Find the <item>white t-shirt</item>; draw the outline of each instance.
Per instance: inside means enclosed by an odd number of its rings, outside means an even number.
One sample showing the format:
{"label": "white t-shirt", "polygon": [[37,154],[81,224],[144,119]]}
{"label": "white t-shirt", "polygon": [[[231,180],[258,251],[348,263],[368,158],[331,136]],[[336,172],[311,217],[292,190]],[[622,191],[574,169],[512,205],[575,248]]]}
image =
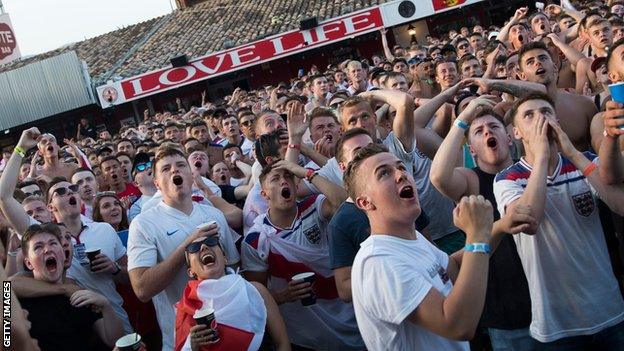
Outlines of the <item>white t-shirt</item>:
{"label": "white t-shirt", "polygon": [[252,153],[254,145],[254,142],[250,140],[245,137],[243,142],[241,146],[241,150],[244,156],[247,156],[253,159],[253,153]]}
{"label": "white t-shirt", "polygon": [[243,233],[246,234],[253,225],[255,220],[258,215],[268,212],[268,203],[266,199],[262,197],[261,192],[261,187],[258,181],[250,190],[246,198],[243,208]]}
{"label": "white t-shirt", "polygon": [[106,273],[92,273],[90,269],[90,262],[86,255],[85,250],[92,248],[99,248],[103,254],[113,261],[117,261],[126,254],[126,250],[116,232],[110,224],[90,221],[83,221],[83,229],[79,236],[72,237],[73,251],[72,263],[67,272],[67,276],[77,281],[81,286],[105,296],[110,302],[113,309],[123,324],[124,332],[128,333],[132,333],[133,331],[126,313],[122,306],[123,300],[116,290],[114,279],[113,275]]}
{"label": "white t-shirt", "polygon": [[353,303],[360,332],[369,350],[469,350],[469,343],[450,340],[427,330],[406,319],[419,305],[431,289],[435,289],[444,296],[448,296],[453,287],[452,283],[446,272],[449,256],[438,249],[417,232],[417,240],[408,240],[387,235],[372,235],[362,243],[353,263],[351,277]]}
{"label": "white t-shirt", "polygon": [[[542,342],[550,342],[566,337],[594,334],[624,320],[624,304],[615,278],[613,274],[595,197],[596,193],[582,173],[568,160],[560,156],[554,173],[547,178],[546,196],[544,216],[535,235],[518,234],[513,236],[528,281],[532,308],[531,336]],[[522,196],[533,168],[523,159],[518,162],[496,175],[493,191],[502,217],[508,205]],[[597,156],[586,152],[585,156],[597,164]]]}
{"label": "white t-shirt", "polygon": [[128,211],[128,220],[131,222],[137,215],[141,213],[143,204],[150,200],[153,196],[143,195],[141,197],[134,202]]}
{"label": "white t-shirt", "polygon": [[[141,209],[141,213],[153,207],[157,204],[161,202],[163,197],[161,192],[159,189],[153,196],[142,204]],[[202,177],[203,182],[204,181],[205,185],[209,187],[212,192],[220,197],[222,196],[221,189],[213,182],[209,179]],[[192,195],[199,195],[203,196],[203,192],[193,185],[192,190]],[[204,201],[210,202],[206,198]]]}
{"label": "white t-shirt", "polygon": [[[229,227],[223,214],[218,210],[209,206],[193,203],[193,209],[190,216],[164,203],[160,202],[154,207],[138,215],[131,223],[128,238],[128,270],[141,267],[152,267],[165,260],[189,236],[196,230],[197,226],[215,219],[219,227],[220,242],[223,246],[228,263],[232,265],[239,262],[240,258],[235,246],[232,231]],[[175,312],[173,306],[181,297],[189,278],[186,272],[186,264],[179,267],[178,272],[167,288],[152,298],[163,337],[163,349],[168,350],[173,349],[174,339]]]}

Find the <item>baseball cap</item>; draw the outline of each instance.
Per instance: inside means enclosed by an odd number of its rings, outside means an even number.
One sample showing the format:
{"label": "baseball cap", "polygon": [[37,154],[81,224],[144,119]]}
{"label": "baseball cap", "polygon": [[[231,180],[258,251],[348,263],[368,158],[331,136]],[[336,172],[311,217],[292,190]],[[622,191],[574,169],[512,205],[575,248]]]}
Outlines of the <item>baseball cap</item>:
{"label": "baseball cap", "polygon": [[603,65],[606,65],[607,61],[607,58],[605,57],[599,57],[595,59],[594,60],[591,65],[591,70],[592,72],[596,72],[598,68],[599,68]]}

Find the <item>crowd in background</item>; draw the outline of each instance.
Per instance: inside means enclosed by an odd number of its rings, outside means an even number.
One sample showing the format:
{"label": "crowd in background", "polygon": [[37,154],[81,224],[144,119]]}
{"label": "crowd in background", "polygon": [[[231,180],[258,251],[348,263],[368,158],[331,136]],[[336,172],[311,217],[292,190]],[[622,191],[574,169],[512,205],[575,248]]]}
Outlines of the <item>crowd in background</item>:
{"label": "crowd in background", "polygon": [[[624,350],[623,250],[624,178],[624,100],[610,94],[624,88],[624,1],[563,1],[562,5],[537,3],[536,9],[521,8],[503,25],[463,27],[406,47],[389,47],[386,30],[381,30],[380,55],[300,71],[299,77],[248,91],[238,88],[221,101],[202,101],[200,106],[186,106],[178,99],[176,111],[146,111],[139,125],[122,127],[119,131],[99,130],[83,117],[73,138],[62,140],[35,127],[24,130],[17,144],[3,152],[0,164],[0,238],[4,280],[10,280],[13,294],[13,340],[16,350],[111,350],[123,335],[137,333],[148,350]],[[193,316],[211,308],[216,324],[200,324]]]}

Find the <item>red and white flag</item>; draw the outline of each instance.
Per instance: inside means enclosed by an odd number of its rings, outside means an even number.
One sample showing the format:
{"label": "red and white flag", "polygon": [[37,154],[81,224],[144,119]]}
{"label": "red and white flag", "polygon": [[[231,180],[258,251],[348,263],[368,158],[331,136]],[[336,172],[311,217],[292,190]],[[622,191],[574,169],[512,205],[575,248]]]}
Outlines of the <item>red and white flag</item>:
{"label": "red and white flag", "polygon": [[275,228],[264,223],[265,213],[256,218],[254,225],[249,232],[255,232],[259,233],[257,240],[251,245],[257,250],[259,255],[269,263],[268,272],[270,276],[268,286],[271,291],[280,291],[286,288],[292,276],[305,272],[315,272],[315,278],[313,288],[317,298],[316,304],[304,307],[299,301],[281,304],[279,308],[285,323],[291,343],[317,350],[356,350],[365,349],[364,344],[358,329],[352,304],[343,302],[338,295],[332,271],[329,266],[329,248],[327,240],[323,239],[318,247],[303,246],[294,241],[282,238]]}
{"label": "red and white flag", "polygon": [[193,315],[197,310],[209,307],[214,309],[220,341],[200,350],[229,351],[258,350],[261,345],[265,330],[267,311],[263,300],[256,288],[237,274],[228,274],[219,279],[198,280],[190,281],[185,288],[183,296],[176,306],[175,350],[191,350],[189,332],[191,327],[196,325]]}

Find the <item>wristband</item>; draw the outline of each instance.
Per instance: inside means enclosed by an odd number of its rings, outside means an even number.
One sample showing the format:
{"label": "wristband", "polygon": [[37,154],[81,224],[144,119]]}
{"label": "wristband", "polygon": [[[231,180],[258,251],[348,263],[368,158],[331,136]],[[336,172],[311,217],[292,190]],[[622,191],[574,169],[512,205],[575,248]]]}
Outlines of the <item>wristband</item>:
{"label": "wristband", "polygon": [[315,171],[314,169],[308,168],[307,170],[306,177],[305,175],[306,180],[311,181],[312,176],[314,175]]}
{"label": "wristband", "polygon": [[312,183],[313,179],[319,174],[318,172],[314,171],[308,179],[308,182]]}
{"label": "wristband", "polygon": [[590,162],[585,168],[582,173],[584,177],[588,177],[597,167],[596,163]]}
{"label": "wristband", "polygon": [[117,267],[117,271],[113,273],[112,274],[112,275],[116,275],[120,273],[121,272],[121,268],[117,262],[114,262],[114,265]]}
{"label": "wristband", "polygon": [[491,252],[491,249],[489,244],[485,243],[473,243],[471,244],[466,244],[464,248],[465,253],[466,252],[483,253],[487,254]]}
{"label": "wristband", "polygon": [[26,156],[26,152],[19,146],[15,146],[14,149],[14,153],[18,154],[20,157],[24,158]]}
{"label": "wristband", "polygon": [[299,151],[301,150],[301,145],[299,144],[290,144],[289,143],[288,148],[300,150]]}
{"label": "wristband", "polygon": [[462,120],[458,118],[456,118],[454,122],[454,125],[459,128],[465,130],[467,130],[469,127],[469,125],[465,122]]}

